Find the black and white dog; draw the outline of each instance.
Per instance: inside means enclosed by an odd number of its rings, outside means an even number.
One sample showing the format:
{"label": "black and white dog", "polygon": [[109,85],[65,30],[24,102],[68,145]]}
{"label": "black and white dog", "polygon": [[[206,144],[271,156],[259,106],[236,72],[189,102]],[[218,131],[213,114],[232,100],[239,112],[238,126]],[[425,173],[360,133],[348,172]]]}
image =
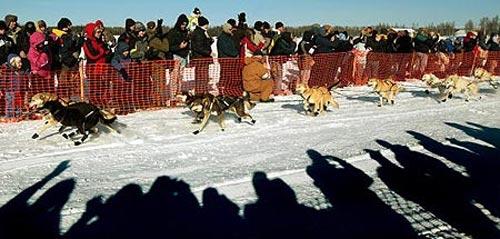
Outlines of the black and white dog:
{"label": "black and white dog", "polygon": [[[99,108],[93,105],[86,103],[76,103],[70,106],[64,106],[61,102],[56,100],[57,101],[48,101],[40,108],[48,110],[54,119],[56,121],[63,125],[60,130],[61,133],[65,127],[75,127],[78,129],[76,131],[69,134],[70,135],[63,134],[63,138],[70,139],[78,134],[82,134],[84,136],[78,141],[74,141],[74,144],[77,146],[81,144],[88,138],[89,134],[96,126],[100,122],[106,125],[109,125],[115,121],[116,117],[108,119],[102,114]],[[81,109],[81,107],[85,107],[87,109]],[[81,112],[89,112],[85,114]]]}

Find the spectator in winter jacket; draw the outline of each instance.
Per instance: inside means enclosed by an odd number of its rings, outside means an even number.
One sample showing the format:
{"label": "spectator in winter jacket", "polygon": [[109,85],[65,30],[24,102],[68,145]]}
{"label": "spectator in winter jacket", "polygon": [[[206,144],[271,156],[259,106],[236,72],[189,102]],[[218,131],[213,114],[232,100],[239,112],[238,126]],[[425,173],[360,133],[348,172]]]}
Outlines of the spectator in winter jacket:
{"label": "spectator in winter jacket", "polygon": [[331,26],[327,25],[323,27],[318,29],[314,38],[315,42],[316,47],[317,45],[316,52],[317,53],[330,53],[334,51],[334,49],[333,44],[331,40],[333,36],[333,30]]}
{"label": "spectator in winter jacket", "polygon": [[36,31],[34,22],[29,21],[25,24],[23,28],[20,32],[18,38],[18,42],[17,46],[19,51],[19,56],[24,59],[27,59],[27,55],[30,47],[29,40],[30,37],[32,33]]}
{"label": "spectator in winter jacket", "polygon": [[87,38],[84,43],[83,47],[87,61],[87,63],[106,63],[106,56],[111,53],[106,48],[105,44],[102,40],[102,33],[103,33],[102,29],[98,28],[95,23],[90,23],[85,26],[86,38]]}
{"label": "spectator in winter jacket", "polygon": [[51,58],[50,54],[49,43],[44,34],[40,32],[36,32],[31,35],[30,40],[30,49],[28,54],[28,58],[30,62],[31,68],[32,73],[41,77],[45,79],[51,79],[50,69],[51,71]]}
{"label": "spectator in winter jacket", "polygon": [[214,41],[209,35],[207,29],[208,31],[209,21],[204,17],[200,17],[198,21],[200,25],[193,31],[191,39],[192,57],[193,59],[202,58],[206,58],[211,57],[212,49],[211,51],[211,46]]}
{"label": "spectator in winter jacket", "polygon": [[[53,57],[53,63],[52,70],[56,69],[60,70],[60,74],[58,77],[59,82],[58,87],[58,95],[61,97],[78,98],[79,94],[79,85],[80,81],[78,73],[78,67],[80,51],[83,44],[83,40],[81,37],[77,36],[72,33],[72,22],[67,18],[61,18],[57,24],[57,28],[52,30],[52,35],[55,42],[52,53],[53,55],[57,55],[59,57]],[[54,68],[54,63],[57,59],[59,62],[59,68]]]}
{"label": "spectator in winter jacket", "polygon": [[398,32],[398,36],[396,40],[396,46],[395,44],[398,53],[411,53],[413,50],[413,45],[411,37],[409,36],[409,32],[406,30]]}
{"label": "spectator in winter jacket", "polygon": [[48,35],[48,31],[46,23],[44,20],[38,20],[36,23],[35,27],[37,32],[40,32],[44,34],[44,35]]}
{"label": "spectator in winter jacket", "polygon": [[314,43],[314,32],[310,31],[304,31],[303,36],[298,48],[298,53],[300,57],[298,63],[300,71],[300,82],[297,83],[303,83],[308,84],[310,77],[312,67],[315,63],[315,62],[312,56],[316,50],[316,46]]}
{"label": "spectator in winter jacket", "polygon": [[193,59],[192,63],[195,68],[195,72],[196,84],[195,92],[204,93],[208,88],[208,68],[211,61],[201,59],[210,59],[212,54],[211,46],[213,42],[213,40],[209,35],[207,31],[208,30],[209,22],[205,17],[200,17],[198,20],[198,24],[199,24],[193,32],[191,37],[192,59]]}
{"label": "spectator in winter jacket", "polygon": [[16,53],[17,50],[13,40],[9,37],[7,35],[7,30],[8,30],[7,26],[5,22],[0,20],[0,65],[6,63],[9,54]]}
{"label": "spectator in winter jacket", "polygon": [[118,39],[118,42],[122,42],[121,41],[128,43],[126,44],[129,44],[129,48],[132,48],[135,44],[136,43],[132,41],[136,38],[133,37],[133,33],[135,30],[135,23],[136,23],[133,19],[127,18],[125,22],[125,32],[120,35]]}
{"label": "spectator in winter jacket", "polygon": [[131,62],[129,46],[126,42],[123,41],[118,43],[115,49],[114,55],[111,62],[112,66],[119,72],[121,78],[126,81],[130,81],[131,80],[128,74],[125,69],[126,65]]}
{"label": "spectator in winter jacket", "polygon": [[252,57],[257,53],[261,55],[262,55],[262,50],[265,44],[265,40],[263,39],[256,45],[251,39],[255,38],[254,37],[254,31],[251,29],[247,29],[245,37],[242,40],[240,44],[240,57],[241,59],[242,57],[243,63],[245,58]]}
{"label": "spectator in winter jacket", "polygon": [[72,33],[72,22],[67,18],[61,18],[57,25],[57,29],[53,29],[52,33],[58,37],[57,45],[58,51],[57,53],[60,57],[61,64],[63,69],[68,70],[76,70],[78,67],[78,58],[80,54],[80,50],[83,44],[83,39],[77,36]]}
{"label": "spectator in winter jacket", "polygon": [[153,60],[163,60],[172,59],[171,55],[169,51],[169,42],[166,34],[163,33],[162,28],[163,19],[158,19],[157,24],[151,21],[148,25],[148,29],[147,31],[149,43],[149,51],[147,55],[148,59]]}
{"label": "spectator in winter jacket", "polygon": [[416,67],[415,68],[417,71],[417,78],[421,78],[427,66],[428,60],[428,54],[430,53],[433,42],[428,33],[424,29],[420,29],[420,30],[417,34],[414,41],[415,45],[416,57],[415,63]]}
{"label": "spectator in winter jacket", "polygon": [[477,45],[478,45],[477,36],[474,32],[468,32],[466,36],[463,41],[464,47],[464,52],[472,52]]}
{"label": "spectator in winter jacket", "polygon": [[132,60],[141,61],[146,59],[146,54],[148,51],[149,47],[148,38],[146,32],[146,28],[143,23],[139,22],[136,22],[134,29],[134,31],[132,37],[135,37],[135,41],[130,41],[136,43],[132,46],[131,47],[129,43],[130,51],[130,56]]}
{"label": "spectator in winter jacket", "polygon": [[202,14],[199,8],[195,8],[189,17],[188,16],[189,21],[188,28],[190,31],[194,31],[199,24],[199,19],[202,15]]}
{"label": "spectator in winter jacket", "polygon": [[270,23],[264,21],[262,25],[262,29],[261,33],[265,40],[265,44],[263,50],[263,52],[267,55],[269,55],[271,51],[272,45],[272,41],[276,33],[272,31]]}
{"label": "spectator in winter jacket", "polygon": [[238,57],[239,53],[238,46],[236,46],[232,38],[233,34],[233,28],[230,23],[225,23],[222,28],[223,28],[221,33],[218,37],[217,41],[218,57],[221,58],[233,58]]}
{"label": "spectator in winter jacket", "polygon": [[168,37],[170,51],[173,55],[174,59],[181,60],[181,66],[183,67],[187,65],[187,60],[189,53],[190,48],[189,48],[188,25],[189,21],[186,15],[182,14],[178,17],[176,24],[167,34],[167,39]]}
{"label": "spectator in winter jacket", "polygon": [[270,98],[273,88],[274,83],[270,76],[269,70],[264,66],[265,60],[263,57],[259,56],[255,57],[246,58],[245,63],[242,74],[243,78],[243,89],[249,93],[251,100],[255,101],[266,102],[273,102],[275,99]]}
{"label": "spectator in winter jacket", "polygon": [[16,45],[18,44],[18,36],[21,30],[21,29],[18,25],[18,20],[17,16],[8,14],[5,18],[5,21],[7,25],[8,28],[7,35],[8,36],[13,40]]}
{"label": "spectator in winter jacket", "polygon": [[288,56],[294,54],[297,44],[293,41],[292,34],[289,32],[283,32],[279,38],[277,38],[277,41],[274,46],[271,55],[284,55]]}
{"label": "spectator in winter jacket", "polygon": [[23,105],[23,96],[22,98],[23,86],[27,84],[25,84],[25,76],[24,76],[27,72],[23,70],[22,61],[21,57],[15,54],[11,54],[8,56],[8,60],[7,64],[8,68],[12,70],[12,73],[8,75],[8,78],[6,82],[5,95],[5,118],[18,118],[21,116]]}
{"label": "spectator in winter jacket", "polygon": [[[252,36],[252,42],[256,45],[260,44],[260,42],[266,42],[262,32],[263,32],[263,22],[260,21],[256,21],[254,24],[254,29],[253,27],[254,33]],[[265,47],[265,44],[264,45]]]}
{"label": "spectator in winter jacket", "polygon": [[414,41],[415,47],[415,51],[421,53],[430,53],[431,48],[433,44],[433,42],[429,34],[425,30],[421,29],[417,34]]}
{"label": "spectator in winter jacket", "polygon": [[499,34],[497,33],[491,33],[490,38],[486,44],[487,48],[487,50],[492,51],[500,51],[499,41],[500,43]]}

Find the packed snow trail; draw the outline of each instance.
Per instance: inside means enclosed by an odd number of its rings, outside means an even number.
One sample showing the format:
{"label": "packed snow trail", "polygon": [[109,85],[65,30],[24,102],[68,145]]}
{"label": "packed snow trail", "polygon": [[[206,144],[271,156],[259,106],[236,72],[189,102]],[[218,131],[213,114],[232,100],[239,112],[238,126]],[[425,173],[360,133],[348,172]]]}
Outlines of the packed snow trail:
{"label": "packed snow trail", "polygon": [[[332,155],[346,160],[376,179],[376,169],[378,164],[366,155],[364,149],[385,150],[374,141],[380,138],[394,144],[408,145],[418,150],[424,151],[406,131],[411,130],[421,133],[439,141],[451,138],[462,140],[474,140],[460,130],[447,126],[445,122],[464,124],[471,122],[494,128],[500,128],[500,94],[486,86],[481,88],[482,100],[466,102],[458,96],[446,103],[439,103],[435,98],[424,93],[424,86],[419,82],[409,82],[404,84],[407,90],[397,97],[396,104],[377,108],[378,98],[368,87],[352,87],[337,89],[334,95],[340,105],[340,109],[332,109],[324,115],[317,117],[305,116],[302,111],[301,98],[297,96],[277,97],[277,103],[259,104],[250,112],[257,122],[254,126],[244,123],[237,123],[236,118],[230,116],[226,117],[226,132],[221,132],[215,120],[211,121],[203,132],[198,135],[191,134],[199,126],[191,124],[192,118],[187,109],[179,108],[142,112],[119,117],[121,134],[102,133],[98,136],[92,136],[83,145],[75,147],[72,142],[56,134],[57,128],[48,131],[38,140],[32,140],[31,136],[43,122],[31,121],[9,124],[0,124],[0,206],[22,190],[41,179],[63,160],[71,160],[71,167],[60,176],[45,186],[46,190],[62,179],[75,177],[77,185],[63,211],[63,225],[65,229],[80,217],[87,201],[97,195],[109,196],[130,183],[138,183],[145,192],[158,176],[166,175],[179,178],[187,182],[198,195],[207,187],[215,186],[233,200],[241,205],[256,199],[250,181],[254,172],[263,171],[273,176],[283,178],[296,192],[300,202],[324,205],[324,198],[303,170],[312,162],[305,152],[311,148],[325,155]],[[377,180],[372,187],[374,191],[386,188],[381,181]],[[45,190],[41,190],[34,198],[38,196]]]}

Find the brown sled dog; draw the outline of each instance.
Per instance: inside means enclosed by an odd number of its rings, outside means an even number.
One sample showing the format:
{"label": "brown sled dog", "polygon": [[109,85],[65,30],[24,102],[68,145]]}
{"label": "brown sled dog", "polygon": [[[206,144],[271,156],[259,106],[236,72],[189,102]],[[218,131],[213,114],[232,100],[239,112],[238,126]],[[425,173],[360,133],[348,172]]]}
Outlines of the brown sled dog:
{"label": "brown sled dog", "polygon": [[373,78],[368,81],[368,86],[373,87],[374,92],[378,94],[379,96],[380,102],[378,106],[382,107],[384,101],[394,104],[395,102],[395,98],[397,95],[402,89],[398,84],[389,79],[377,79]]}
{"label": "brown sled dog", "polygon": [[335,108],[339,108],[339,104],[336,102],[331,93],[330,90],[325,87],[309,87],[306,83],[302,83],[297,86],[296,91],[303,99],[303,107],[306,113],[307,114],[311,114],[317,116],[327,110],[330,105]]}
{"label": "brown sled dog", "polygon": [[184,92],[178,96],[195,115],[194,123],[201,123],[200,128],[192,133],[196,135],[200,133],[205,128],[212,113],[215,113],[218,117],[218,122],[223,132],[225,130],[224,115],[226,111],[233,111],[237,116],[239,122],[246,121],[254,125],[256,122],[248,112],[249,110],[254,109],[255,103],[251,102],[249,94],[245,91],[242,97],[220,96],[216,96],[209,94],[196,94],[193,92]]}

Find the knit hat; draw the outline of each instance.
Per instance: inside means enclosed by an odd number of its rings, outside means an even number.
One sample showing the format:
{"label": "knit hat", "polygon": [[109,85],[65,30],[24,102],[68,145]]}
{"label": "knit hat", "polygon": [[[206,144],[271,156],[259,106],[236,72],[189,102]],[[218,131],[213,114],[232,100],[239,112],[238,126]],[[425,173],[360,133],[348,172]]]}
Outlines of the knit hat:
{"label": "knit hat", "polygon": [[284,27],[284,24],[282,22],[278,22],[275,24],[275,28],[278,29],[282,27]]}
{"label": "knit hat", "polygon": [[135,21],[133,19],[129,18],[127,18],[125,24],[125,31],[130,31],[130,27],[134,26],[135,25]]}
{"label": "knit hat", "polygon": [[209,20],[206,18],[202,16],[202,18],[201,16],[198,20],[198,25],[201,26],[209,25]]}
{"label": "knit hat", "polygon": [[235,19],[230,19],[226,22],[229,24],[233,27],[236,27],[237,25],[237,23]]}
{"label": "knit hat", "polygon": [[7,29],[7,25],[5,21],[0,20],[0,30],[6,30]]}
{"label": "knit hat", "polygon": [[197,15],[200,15],[201,13],[200,9],[198,8],[194,8],[193,13]]}
{"label": "knit hat", "polygon": [[265,21],[265,23],[264,21],[262,25],[263,29],[271,29],[271,27],[270,23]]}
{"label": "knit hat", "polygon": [[146,28],[142,22],[136,22],[134,26],[135,26],[135,31],[139,32],[142,31],[146,31]]}
{"label": "knit hat", "polygon": [[10,14],[5,16],[5,21],[7,25],[10,25],[11,22],[16,22],[18,21],[18,17],[14,15]]}
{"label": "knit hat", "polygon": [[256,21],[254,24],[254,29],[258,31],[260,31],[262,27],[263,23],[260,21]]}
{"label": "knit hat", "polygon": [[15,61],[17,57],[19,61],[20,59],[20,57],[16,54],[9,54],[7,58],[7,62],[10,67],[16,68],[19,66],[16,66],[12,63],[14,63],[14,59]]}
{"label": "knit hat", "polygon": [[125,41],[120,41],[119,43],[118,41],[117,47],[116,45],[115,52],[118,54],[123,54],[123,52],[128,51],[129,51],[129,47],[128,43],[124,42]]}
{"label": "knit hat", "polygon": [[25,23],[24,29],[27,33],[31,34],[36,31],[36,28],[34,22],[30,21],[29,21]]}
{"label": "knit hat", "polygon": [[60,30],[65,29],[63,28],[68,28],[73,23],[69,20],[71,19],[65,18],[61,18],[57,24],[57,28]]}
{"label": "knit hat", "polygon": [[149,21],[146,25],[148,29],[154,29],[156,27],[156,23],[153,21]]}

